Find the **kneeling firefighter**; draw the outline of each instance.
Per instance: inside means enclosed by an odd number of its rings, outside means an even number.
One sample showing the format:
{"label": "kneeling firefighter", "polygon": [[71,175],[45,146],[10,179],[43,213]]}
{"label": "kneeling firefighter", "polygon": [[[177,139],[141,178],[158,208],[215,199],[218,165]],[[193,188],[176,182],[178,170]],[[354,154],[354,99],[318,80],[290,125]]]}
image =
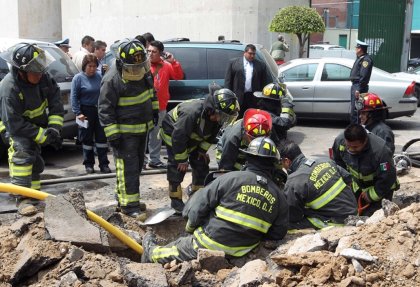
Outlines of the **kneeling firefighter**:
{"label": "kneeling firefighter", "polygon": [[191,191],[195,192],[204,185],[204,180],[209,171],[209,164],[210,160],[207,152],[211,145],[215,143],[216,136],[221,128],[225,125],[233,122],[238,115],[239,105],[236,95],[230,89],[219,89],[214,94],[210,94],[204,99],[187,101],[182,103],[177,106],[166,115],[162,123],[160,134],[163,141],[167,147],[168,159],[168,166],[167,179],[169,183],[169,195],[171,199],[171,206],[180,214],[184,207],[181,184],[190,163],[192,170],[192,184]]}

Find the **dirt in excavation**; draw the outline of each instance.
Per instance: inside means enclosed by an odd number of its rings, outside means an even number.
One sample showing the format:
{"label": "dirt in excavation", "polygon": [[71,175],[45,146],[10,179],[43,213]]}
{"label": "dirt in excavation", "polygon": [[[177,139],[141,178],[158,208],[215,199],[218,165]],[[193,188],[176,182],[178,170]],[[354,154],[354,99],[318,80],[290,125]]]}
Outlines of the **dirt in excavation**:
{"label": "dirt in excavation", "polygon": [[[281,248],[274,251],[277,247],[291,243],[295,236],[287,235],[285,239],[270,246],[262,244],[245,258],[236,262],[237,267],[213,273],[198,267],[194,269],[194,277],[183,286],[220,286],[248,261],[258,259],[267,260],[271,274],[271,281],[251,286],[420,286],[420,276],[419,272],[420,260],[419,232],[420,228],[420,203],[414,203],[376,224],[358,226],[350,236],[351,246],[367,251],[378,259],[372,263],[360,262],[365,270],[357,274],[350,260],[334,255],[334,249],[286,256]],[[42,213],[38,220],[34,220],[22,234],[17,235],[11,231],[11,222],[0,222],[0,286],[12,286],[9,280],[17,259],[23,251],[18,247],[25,245],[41,257],[50,259],[50,264],[38,272],[13,286],[66,286],[64,278],[73,272],[78,278],[71,286],[127,286],[122,273],[122,266],[131,261],[140,262],[140,256],[129,250],[130,256],[123,256],[124,253],[107,252],[102,254],[83,250],[83,256],[76,260],[71,260],[72,252],[77,247],[67,242],[56,242],[46,239]],[[178,224],[180,228],[173,228],[165,234],[165,228],[156,228],[161,244],[166,243],[169,237],[173,238],[175,233],[182,233],[184,221],[168,221],[170,225]],[[133,219],[123,216],[118,216],[120,227],[136,231],[142,236],[146,230]],[[181,263],[165,266],[166,276],[171,286],[177,286],[176,279],[181,269]],[[155,198],[166,201],[166,188],[162,185],[155,190],[149,188],[148,198]],[[335,228],[339,238],[348,235],[343,229]],[[276,263],[276,256],[284,256],[282,264]],[[108,200],[112,199],[111,191]],[[414,188],[410,183],[409,188]]]}

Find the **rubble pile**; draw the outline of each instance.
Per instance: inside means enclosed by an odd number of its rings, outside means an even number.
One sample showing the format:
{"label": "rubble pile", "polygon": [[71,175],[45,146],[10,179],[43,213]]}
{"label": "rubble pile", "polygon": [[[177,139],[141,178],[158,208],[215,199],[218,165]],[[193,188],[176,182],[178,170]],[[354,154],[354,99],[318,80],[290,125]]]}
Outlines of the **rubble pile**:
{"label": "rubble pile", "polygon": [[[420,226],[420,203],[414,203],[401,210],[394,207],[379,211],[365,223],[358,222],[357,226],[336,227],[321,231],[304,231],[294,234],[289,234],[280,242],[266,242],[246,257],[238,260],[226,260],[223,253],[209,250],[199,250],[198,258],[189,262],[172,262],[163,266],[159,264],[149,263],[141,263],[140,255],[129,249],[124,250],[121,244],[113,244],[110,239],[94,243],[83,239],[79,229],[77,242],[58,240],[52,229],[49,218],[52,211],[57,212],[47,201],[46,211],[30,217],[22,217],[11,224],[0,225],[0,286],[182,286],[221,286],[225,287],[250,286],[420,286],[420,275],[418,271],[420,264],[419,230]],[[130,235],[139,240],[146,230],[127,217],[121,227],[130,227]],[[58,198],[56,202],[60,203],[64,200]],[[78,227],[68,226],[70,230]],[[79,216],[74,212],[73,217]]]}

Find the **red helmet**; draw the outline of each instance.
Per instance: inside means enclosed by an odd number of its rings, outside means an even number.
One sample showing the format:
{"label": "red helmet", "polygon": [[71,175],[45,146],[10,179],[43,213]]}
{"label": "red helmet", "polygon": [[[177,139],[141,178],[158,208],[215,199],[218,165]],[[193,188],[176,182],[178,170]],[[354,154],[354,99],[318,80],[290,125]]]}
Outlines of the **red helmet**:
{"label": "red helmet", "polygon": [[364,95],[363,96],[363,106],[361,110],[359,111],[371,111],[387,109],[387,107],[386,105],[379,96],[373,93],[368,93]]}
{"label": "red helmet", "polygon": [[272,121],[271,116],[268,112],[258,109],[249,109],[244,112],[243,122],[246,134],[253,138],[263,136],[267,136],[270,134],[272,127]]}

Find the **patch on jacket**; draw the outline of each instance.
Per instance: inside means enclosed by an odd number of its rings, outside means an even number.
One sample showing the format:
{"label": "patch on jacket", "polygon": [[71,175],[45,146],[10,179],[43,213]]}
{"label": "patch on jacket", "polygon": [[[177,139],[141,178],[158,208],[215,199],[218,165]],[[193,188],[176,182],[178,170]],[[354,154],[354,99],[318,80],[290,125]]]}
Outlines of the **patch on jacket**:
{"label": "patch on jacket", "polygon": [[390,164],[387,162],[383,163],[380,163],[380,170],[383,171],[388,171],[390,167]]}
{"label": "patch on jacket", "polygon": [[370,65],[369,64],[368,61],[363,61],[362,64],[363,67],[366,68]]}

